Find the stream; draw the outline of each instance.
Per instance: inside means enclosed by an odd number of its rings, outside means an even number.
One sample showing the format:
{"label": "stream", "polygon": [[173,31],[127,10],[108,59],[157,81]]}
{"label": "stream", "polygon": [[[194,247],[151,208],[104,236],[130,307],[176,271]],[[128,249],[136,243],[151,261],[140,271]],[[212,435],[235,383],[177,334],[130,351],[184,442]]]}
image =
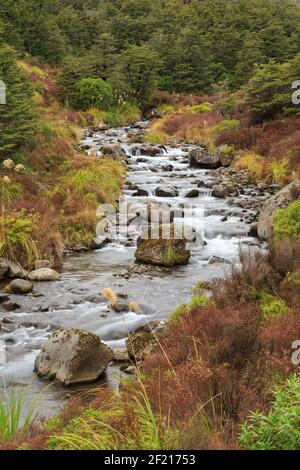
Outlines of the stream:
{"label": "stream", "polygon": [[[170,269],[152,266],[144,270],[132,268],[135,262],[134,255],[138,229],[133,227],[129,239],[112,241],[103,248],[85,253],[75,253],[67,255],[64,261],[60,280],[56,282],[36,283],[33,295],[21,296],[10,295],[11,300],[22,305],[19,311],[11,313],[0,312],[1,319],[6,318],[6,328],[0,332],[0,376],[4,377],[6,384],[17,383],[28,388],[28,401],[32,400],[48,383],[34,376],[33,367],[35,357],[53,330],[57,328],[81,328],[96,333],[112,348],[124,348],[128,332],[136,329],[147,321],[165,319],[175,307],[190,300],[194,286],[199,281],[208,282],[224,276],[232,263],[238,263],[240,246],[257,248],[260,244],[256,238],[249,236],[250,224],[256,214],[251,204],[236,204],[239,200],[263,202],[269,195],[266,191],[260,191],[248,184],[243,194],[239,194],[234,197],[216,198],[211,195],[216,176],[223,174],[220,170],[190,168],[188,164],[188,152],[193,146],[185,145],[161,147],[157,156],[145,155],[146,144],[130,143],[133,136],[138,136],[145,123],[128,128],[117,128],[96,132],[86,132],[82,145],[86,150],[86,159],[91,152],[98,152],[100,158],[102,144],[119,144],[126,153],[128,165],[127,179],[123,191],[124,197],[134,211],[150,203],[166,203],[176,210],[184,204],[191,204],[204,214],[204,225],[202,219],[198,221],[204,232],[205,243],[193,244],[190,264]],[[56,384],[45,389],[40,407],[43,416],[55,414],[63,404],[79,388],[73,387],[68,389]],[[128,296],[128,300],[136,301],[142,309],[142,315],[131,312],[122,314],[110,311],[100,292],[108,286],[116,292]],[[114,386],[118,384],[119,367],[115,364],[110,364],[106,378],[99,381]],[[159,197],[154,194],[157,187],[177,189],[176,197]],[[190,200],[184,196],[196,187],[199,191],[199,196]],[[135,196],[137,188],[146,190],[149,196]]]}

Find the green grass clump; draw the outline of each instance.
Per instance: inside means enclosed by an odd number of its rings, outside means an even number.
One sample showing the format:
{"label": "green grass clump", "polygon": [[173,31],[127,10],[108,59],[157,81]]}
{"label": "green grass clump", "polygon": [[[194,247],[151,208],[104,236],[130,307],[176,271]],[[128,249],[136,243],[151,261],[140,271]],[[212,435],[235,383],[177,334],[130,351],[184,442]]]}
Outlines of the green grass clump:
{"label": "green grass clump", "polygon": [[21,390],[19,387],[14,387],[9,390],[5,383],[0,396],[0,443],[13,442],[18,432],[24,435],[26,435],[31,425],[36,421],[38,414],[37,408],[41,397],[40,395],[37,396],[29,408],[26,416],[22,418],[22,411],[27,394],[26,388]]}
{"label": "green grass clump", "polygon": [[264,317],[267,318],[279,316],[287,314],[289,310],[285,302],[281,298],[273,296],[264,292],[259,293],[260,303]]}
{"label": "green grass clump", "polygon": [[[95,409],[91,407],[85,410],[81,416],[74,419],[69,423],[62,433],[55,434],[50,438],[49,447],[52,450],[158,450],[164,448],[165,441],[168,437],[170,431],[166,422],[164,427],[161,421],[161,417],[154,414],[149,398],[145,389],[141,383],[141,390],[135,391],[129,400],[124,401],[119,393],[114,393],[112,397],[106,401],[101,409]],[[130,415],[130,421],[127,420]]]}
{"label": "green grass clump", "polygon": [[200,294],[202,295],[197,295],[191,299],[190,308],[195,307],[199,307],[203,308],[208,306],[210,304],[210,300],[208,296],[204,294]]}
{"label": "green grass clump", "polygon": [[233,146],[227,145],[226,144],[221,146],[217,149],[220,154],[223,155],[227,155],[234,156],[234,154],[235,150]]}
{"label": "green grass clump", "polygon": [[222,134],[227,131],[235,130],[240,128],[240,122],[237,120],[233,119],[231,120],[224,120],[222,121],[214,127],[212,132],[215,137],[216,137]]}
{"label": "green grass clump", "polygon": [[201,104],[191,106],[190,109],[192,112],[202,114],[210,112],[213,110],[213,104],[209,103],[210,102],[206,102]]}
{"label": "green grass clump", "polygon": [[110,160],[112,159],[95,159],[86,164],[84,168],[69,171],[60,181],[58,187],[53,188],[54,194],[58,190],[63,192],[66,194],[74,194],[78,196],[88,197],[89,202],[97,196],[98,202],[115,203],[115,199],[120,193],[121,187],[125,172],[124,167],[121,162]]}
{"label": "green grass clump", "polygon": [[285,209],[279,209],[275,212],[274,217],[274,232],[276,241],[280,241],[283,239],[298,239],[300,235],[300,199],[292,203]]}
{"label": "green grass clump", "polygon": [[174,326],[180,323],[182,319],[182,318],[187,311],[188,308],[186,304],[181,304],[171,313],[168,319],[168,323],[170,326]]}
{"label": "green grass clump", "polygon": [[155,131],[154,129],[149,131],[145,138],[145,142],[149,144],[158,145],[162,145],[167,144],[168,140],[168,136],[165,132],[156,130]]}
{"label": "green grass clump", "polygon": [[274,391],[274,400],[270,411],[266,414],[262,413],[258,411],[251,413],[246,422],[242,425],[239,440],[240,445],[245,449],[254,450],[299,450],[300,446],[300,381],[298,376],[294,375],[288,379],[285,385],[277,386]]}
{"label": "green grass clump", "polygon": [[15,201],[21,198],[24,192],[23,186],[17,183],[11,183],[9,184],[1,184],[0,187],[0,196],[1,204],[7,204],[13,201]]}
{"label": "green grass clump", "polygon": [[127,125],[132,124],[132,123],[141,119],[141,113],[140,109],[137,104],[136,104],[132,102],[124,102],[118,105],[117,106],[115,112],[115,118],[118,126],[123,126]]}
{"label": "green grass clump", "polygon": [[18,212],[14,212],[7,216],[0,217],[0,257],[18,261],[27,265],[31,264],[33,260],[38,258],[38,253],[35,235],[37,233],[38,219],[38,214],[27,213],[23,210]]}

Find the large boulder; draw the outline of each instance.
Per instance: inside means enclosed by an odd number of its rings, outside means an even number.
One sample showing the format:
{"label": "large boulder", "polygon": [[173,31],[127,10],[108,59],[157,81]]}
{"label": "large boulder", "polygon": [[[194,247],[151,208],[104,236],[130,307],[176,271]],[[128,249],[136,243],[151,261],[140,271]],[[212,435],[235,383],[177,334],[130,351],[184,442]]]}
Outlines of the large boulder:
{"label": "large boulder", "polygon": [[221,166],[220,159],[220,155],[216,153],[209,153],[207,149],[203,147],[197,147],[192,149],[191,149],[188,155],[189,165],[192,167],[198,167],[206,169],[215,169]]}
{"label": "large boulder", "polygon": [[192,252],[186,248],[187,239],[182,234],[182,228],[180,225],[178,231],[174,224],[163,224],[163,225],[147,227],[142,233],[137,242],[137,249],[135,253],[135,256],[137,260],[145,263],[162,266],[174,266],[188,264]]}
{"label": "large boulder", "polygon": [[38,376],[58,380],[66,386],[73,384],[84,383],[90,383],[98,379],[105,371],[108,364],[113,358],[113,351],[103,343],[97,335],[80,329],[71,329],[69,330],[61,330],[53,332],[49,339],[40,352],[35,361],[34,369]]}
{"label": "large boulder", "polygon": [[258,236],[262,239],[267,240],[271,238],[273,234],[273,216],[277,209],[281,208],[285,208],[292,202],[300,197],[300,180],[294,180],[294,181],[266,201],[263,206],[259,217],[257,230],[258,232]]}
{"label": "large boulder", "polygon": [[40,268],[42,269],[37,269],[29,273],[28,278],[33,281],[41,282],[50,281],[54,281],[59,280],[60,276],[55,270],[48,268]]}
{"label": "large boulder", "polygon": [[7,288],[7,291],[17,294],[27,294],[33,290],[33,284],[30,282],[26,280],[22,279],[13,279],[15,280],[11,281]]}

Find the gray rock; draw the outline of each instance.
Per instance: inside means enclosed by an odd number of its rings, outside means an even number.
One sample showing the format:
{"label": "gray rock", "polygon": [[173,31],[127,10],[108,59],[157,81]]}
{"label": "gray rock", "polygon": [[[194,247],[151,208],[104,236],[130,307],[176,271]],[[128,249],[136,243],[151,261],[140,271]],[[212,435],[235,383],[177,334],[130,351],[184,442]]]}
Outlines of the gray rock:
{"label": "gray rock", "polygon": [[273,216],[277,209],[282,208],[286,208],[290,203],[299,198],[300,194],[300,180],[294,180],[294,181],[266,201],[263,206],[258,220],[258,236],[262,239],[266,240],[270,239],[273,235]]}
{"label": "gray rock", "polygon": [[221,166],[220,160],[220,156],[216,153],[209,153],[207,149],[202,147],[197,147],[189,151],[188,155],[189,165],[192,167],[198,167],[202,168],[215,169]]}
{"label": "gray rock", "polygon": [[3,310],[7,312],[10,312],[21,309],[20,308],[20,305],[9,300],[0,304],[0,310]]}
{"label": "gray rock", "polygon": [[11,281],[9,285],[8,286],[8,290],[16,294],[27,294],[33,290],[33,284],[30,282],[26,280],[20,279],[16,279],[12,281]]}
{"label": "gray rock", "polygon": [[212,193],[213,197],[220,198],[224,198],[228,197],[229,193],[226,187],[222,185],[219,185],[215,187]]}
{"label": "gray rock", "polygon": [[46,268],[50,268],[52,267],[52,263],[48,260],[37,260],[34,262],[34,266],[35,270]]}
{"label": "gray rock", "polygon": [[178,265],[187,264],[189,261],[191,254],[190,250],[186,249],[186,239],[182,234],[182,227],[180,227],[178,231],[174,224],[166,224],[155,227],[152,226],[152,231],[148,228],[144,229],[137,242],[137,249],[135,253],[136,259],[144,263],[170,267]]}
{"label": "gray rock", "polygon": [[35,361],[34,369],[38,376],[58,380],[67,386],[72,384],[93,382],[104,373],[108,364],[113,358],[113,351],[103,343],[97,335],[80,329],[65,330],[55,331],[44,346]]}
{"label": "gray rock", "polygon": [[178,196],[178,192],[174,189],[173,188],[167,189],[161,188],[163,187],[157,187],[155,191],[155,195],[158,197],[174,197]]}
{"label": "gray rock", "polygon": [[59,280],[60,276],[55,270],[48,268],[40,268],[42,269],[37,269],[29,273],[28,278],[33,281],[41,282],[48,281],[54,281]]}

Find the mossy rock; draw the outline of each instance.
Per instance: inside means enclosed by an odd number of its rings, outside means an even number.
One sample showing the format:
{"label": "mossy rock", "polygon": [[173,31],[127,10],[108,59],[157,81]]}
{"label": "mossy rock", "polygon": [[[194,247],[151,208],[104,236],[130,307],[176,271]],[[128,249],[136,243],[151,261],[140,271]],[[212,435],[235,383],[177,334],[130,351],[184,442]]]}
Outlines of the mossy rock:
{"label": "mossy rock", "polygon": [[184,265],[188,263],[191,255],[191,252],[186,247],[187,240],[183,236],[180,238],[173,224],[165,224],[155,227],[149,227],[144,230],[138,240],[135,256],[137,260],[146,263],[161,266],[172,267],[180,265]]}

